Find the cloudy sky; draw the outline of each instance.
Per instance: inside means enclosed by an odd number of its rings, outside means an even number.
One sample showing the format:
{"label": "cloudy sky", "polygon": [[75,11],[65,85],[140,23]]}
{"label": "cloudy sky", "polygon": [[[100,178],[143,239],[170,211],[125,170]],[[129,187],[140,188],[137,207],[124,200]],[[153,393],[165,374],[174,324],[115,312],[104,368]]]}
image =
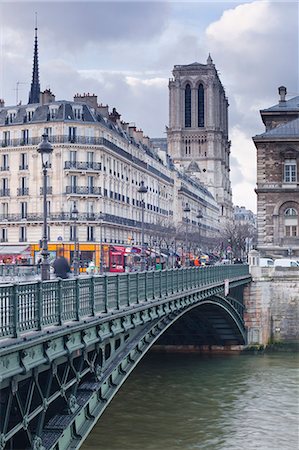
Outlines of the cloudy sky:
{"label": "cloudy sky", "polygon": [[[298,0],[292,2],[271,0],[241,1],[182,1],[178,2],[166,1],[106,1],[81,2],[75,1],[62,1],[17,2],[0,0],[0,97],[5,99],[6,105],[16,104],[16,95],[23,103],[27,103],[31,78],[35,12],[38,12],[40,80],[42,89],[50,87],[58,99],[72,99],[74,94],[86,92],[96,93],[100,102],[116,107],[126,122],[134,122],[151,137],[165,136],[165,127],[168,123],[168,81],[174,64],[205,63],[209,52],[218,70],[229,100],[230,138],[232,142],[231,165],[231,175],[234,203],[256,211],[256,197],[254,190],[256,179],[256,153],[251,137],[264,131],[259,115],[259,109],[271,106],[278,101],[277,86],[286,85],[289,98],[299,95],[298,70]],[[19,85],[18,95],[15,90],[18,81]]]}

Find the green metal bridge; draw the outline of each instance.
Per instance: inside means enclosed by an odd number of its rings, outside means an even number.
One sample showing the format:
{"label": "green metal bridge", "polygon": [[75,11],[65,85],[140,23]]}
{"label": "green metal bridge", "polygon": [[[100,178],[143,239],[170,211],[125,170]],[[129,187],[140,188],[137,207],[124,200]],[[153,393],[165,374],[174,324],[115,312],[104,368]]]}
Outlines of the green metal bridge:
{"label": "green metal bridge", "polygon": [[76,278],[72,279],[0,285],[0,450],[8,449],[61,450],[78,449],[92,428],[129,374],[154,343],[164,345],[229,345],[246,343],[246,332],[243,319],[243,290],[245,285],[251,281],[247,266],[242,265],[182,269]]}

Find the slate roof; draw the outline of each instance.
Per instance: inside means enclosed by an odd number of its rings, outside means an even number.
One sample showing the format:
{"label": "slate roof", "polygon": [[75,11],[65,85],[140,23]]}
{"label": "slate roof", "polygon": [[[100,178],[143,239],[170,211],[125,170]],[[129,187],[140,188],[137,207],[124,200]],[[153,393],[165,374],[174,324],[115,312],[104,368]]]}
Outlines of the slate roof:
{"label": "slate roof", "polygon": [[299,139],[299,118],[295,119],[282,125],[276,127],[259,135],[255,136],[255,138],[267,138],[276,137],[295,138]]}
{"label": "slate roof", "polygon": [[298,111],[299,113],[299,96],[297,96],[293,98],[288,100],[285,102],[279,103],[269,108],[261,110],[263,111],[261,112],[274,112],[293,111]]}

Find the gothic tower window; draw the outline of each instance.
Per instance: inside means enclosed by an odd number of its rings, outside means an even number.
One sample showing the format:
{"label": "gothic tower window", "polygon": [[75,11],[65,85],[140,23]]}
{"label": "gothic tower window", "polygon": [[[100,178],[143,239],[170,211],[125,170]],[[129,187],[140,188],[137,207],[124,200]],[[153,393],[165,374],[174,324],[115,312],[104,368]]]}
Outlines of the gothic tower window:
{"label": "gothic tower window", "polygon": [[190,84],[187,84],[185,88],[185,127],[191,127],[191,89]]}
{"label": "gothic tower window", "polygon": [[198,127],[204,127],[204,89],[202,84],[200,84],[198,88]]}
{"label": "gothic tower window", "polygon": [[298,236],[298,214],[295,208],[287,208],[284,214],[285,235],[287,237],[294,237]]}

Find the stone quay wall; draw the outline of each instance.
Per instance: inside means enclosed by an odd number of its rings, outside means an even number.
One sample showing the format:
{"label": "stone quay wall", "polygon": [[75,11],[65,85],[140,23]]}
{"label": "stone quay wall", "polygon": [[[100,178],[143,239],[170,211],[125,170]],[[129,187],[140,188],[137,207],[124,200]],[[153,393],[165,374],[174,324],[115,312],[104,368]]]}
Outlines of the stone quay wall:
{"label": "stone quay wall", "polygon": [[273,268],[265,268],[254,266],[250,268],[253,281],[245,288],[244,293],[245,315],[244,313],[245,324],[247,329],[248,345],[261,345],[266,346],[270,344],[280,343],[284,344],[291,343],[299,343],[299,269],[279,267]]}

